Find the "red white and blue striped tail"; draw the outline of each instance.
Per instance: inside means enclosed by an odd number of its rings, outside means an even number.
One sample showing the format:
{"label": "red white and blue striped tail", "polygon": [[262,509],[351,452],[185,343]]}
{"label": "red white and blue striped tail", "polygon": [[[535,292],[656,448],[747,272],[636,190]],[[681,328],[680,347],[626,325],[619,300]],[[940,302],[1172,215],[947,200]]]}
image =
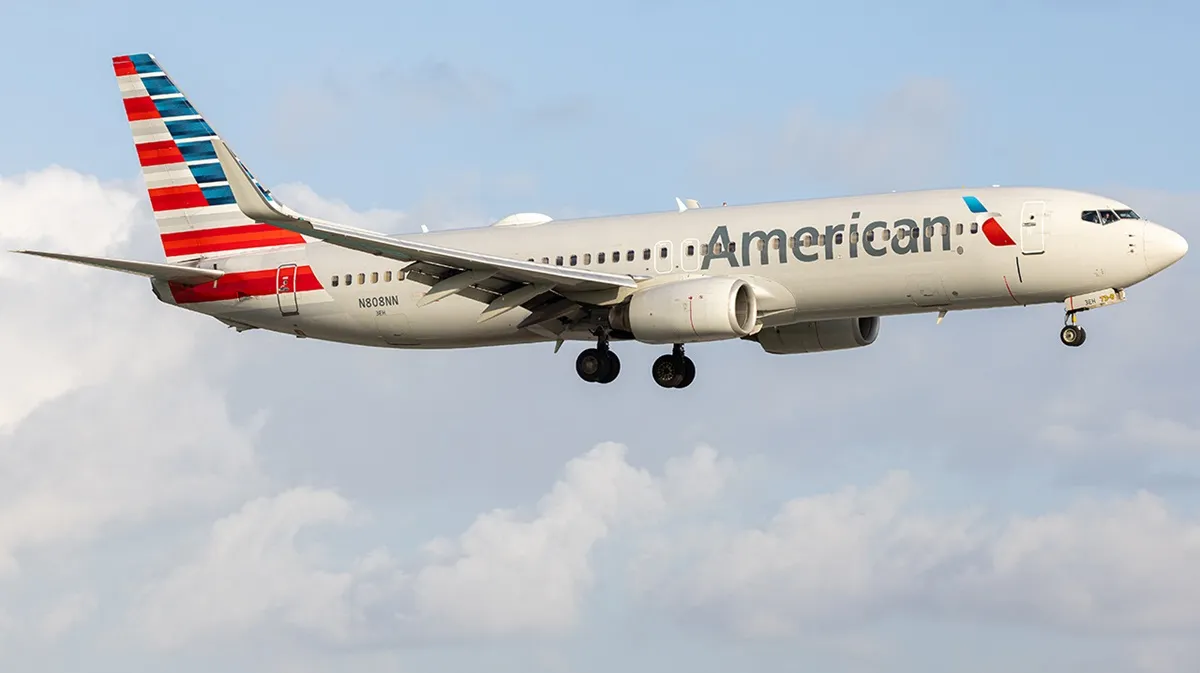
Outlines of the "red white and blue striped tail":
{"label": "red white and blue striped tail", "polygon": [[174,262],[247,251],[302,244],[307,241],[302,235],[248,219],[238,208],[212,144],[218,135],[149,53],[114,57],[112,61],[143,174],[167,259]]}

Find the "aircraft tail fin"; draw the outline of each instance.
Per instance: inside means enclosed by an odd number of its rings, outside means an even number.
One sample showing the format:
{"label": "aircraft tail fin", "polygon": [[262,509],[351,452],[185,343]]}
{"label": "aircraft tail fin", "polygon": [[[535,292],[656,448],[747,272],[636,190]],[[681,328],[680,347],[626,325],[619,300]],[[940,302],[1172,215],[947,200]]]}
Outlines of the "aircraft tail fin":
{"label": "aircraft tail fin", "polygon": [[213,145],[220,137],[150,54],[134,54],[114,57],[112,61],[165,254],[169,261],[188,261],[208,256],[306,243],[306,238],[300,234],[249,219],[238,209]]}

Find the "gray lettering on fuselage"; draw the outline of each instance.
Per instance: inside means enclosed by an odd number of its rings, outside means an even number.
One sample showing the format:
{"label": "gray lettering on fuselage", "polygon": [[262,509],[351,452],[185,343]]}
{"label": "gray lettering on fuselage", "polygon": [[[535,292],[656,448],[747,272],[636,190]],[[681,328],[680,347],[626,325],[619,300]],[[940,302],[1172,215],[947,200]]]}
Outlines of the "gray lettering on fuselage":
{"label": "gray lettering on fuselage", "polygon": [[799,229],[796,233],[793,240],[793,254],[799,260],[806,262],[812,262],[819,259],[818,253],[808,253],[803,251],[803,243],[806,237],[815,244],[819,235],[819,233],[816,228],[810,226]]}
{"label": "gray lettering on fuselage", "polygon": [[[939,226],[941,229],[942,251],[951,251],[950,231],[951,229],[951,222],[946,216],[924,217],[925,226],[933,226],[936,231]],[[926,245],[926,252],[930,251],[929,247],[931,243]]]}
{"label": "gray lettering on fuselage", "polygon": [[[730,240],[727,227],[724,224],[715,229],[708,245],[708,250],[702,262],[701,269],[705,270],[709,269],[711,261],[715,259],[725,259],[733,267],[739,267],[734,251],[730,250]],[[721,252],[716,252],[719,248]]]}
{"label": "gray lettering on fuselage", "polygon": [[827,225],[825,229],[825,259],[828,260],[834,257],[833,249],[834,245],[835,234],[845,230],[845,224],[838,224],[836,225]]}
{"label": "gray lettering on fuselage", "polygon": [[874,232],[878,230],[888,230],[888,223],[884,221],[874,221],[867,225],[863,231],[863,247],[867,254],[874,257],[879,257],[887,254],[887,248],[886,243],[883,248],[878,248],[873,245],[874,241]]}
{"label": "gray lettering on fuselage", "polygon": [[389,296],[384,296],[362,297],[358,299],[359,307],[364,309],[369,308],[374,308],[399,305],[398,295],[391,295]]}
{"label": "gray lettering on fuselage", "polygon": [[751,241],[756,240],[762,241],[762,245],[760,257],[760,264],[765,266],[769,263],[770,247],[770,240],[775,237],[778,241],[779,263],[787,263],[787,233],[781,229],[776,229],[769,232],[757,231],[744,233],[742,239],[742,266],[750,266]]}
{"label": "gray lettering on fuselage", "polygon": [[[859,258],[859,243],[869,257],[882,257],[890,253],[901,255],[933,252],[933,239],[940,225],[943,252],[953,250],[950,218],[941,215],[922,218],[923,224],[914,219],[906,218],[896,220],[894,224],[881,220],[872,221],[859,231],[858,212],[855,212],[848,227],[844,224],[825,225],[824,234],[815,226],[801,226],[790,239],[783,229],[749,231],[741,233],[742,255],[740,264],[727,225],[715,227],[703,256],[701,269],[708,270],[714,260],[723,259],[732,267],[751,266],[751,255],[755,241],[761,241],[758,259],[760,265],[771,264],[771,239],[778,241],[778,263],[788,264],[787,248],[791,250],[793,259],[804,262],[836,259],[836,248],[844,242],[848,245],[849,259]],[[891,231],[890,247],[886,237],[876,233]],[[849,240],[839,242],[839,233]],[[807,251],[814,246],[819,246],[817,250]]]}
{"label": "gray lettering on fuselage", "polygon": [[[918,234],[918,226],[916,222],[910,219],[901,219],[896,222],[897,234],[892,236],[891,248],[894,253],[900,255],[919,252],[919,246],[917,238]],[[900,231],[906,231],[907,235],[900,235]]]}

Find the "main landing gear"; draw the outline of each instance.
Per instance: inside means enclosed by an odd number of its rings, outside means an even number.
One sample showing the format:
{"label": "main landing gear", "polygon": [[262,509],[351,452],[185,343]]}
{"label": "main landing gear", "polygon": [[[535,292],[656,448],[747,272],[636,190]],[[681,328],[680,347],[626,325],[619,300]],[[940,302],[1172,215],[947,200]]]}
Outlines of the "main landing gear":
{"label": "main landing gear", "polygon": [[1076,315],[1076,311],[1067,311],[1066,323],[1060,332],[1060,339],[1063,344],[1070,347],[1079,347],[1086,341],[1086,332],[1083,327],[1077,324]]}
{"label": "main landing gear", "polygon": [[[620,361],[616,354],[610,350],[607,335],[600,335],[596,348],[588,348],[581,352],[576,360],[576,372],[585,382],[607,384],[615,380],[620,372],[621,366]],[[657,384],[665,388],[686,388],[695,380],[696,369],[692,360],[685,356],[682,344],[675,344],[671,354],[659,357],[652,366],[652,376]]]}
{"label": "main landing gear", "polygon": [[671,354],[658,357],[652,367],[652,376],[657,384],[665,388],[685,388],[693,382],[696,374],[696,369],[692,360],[684,355],[684,349],[682,344],[675,344]]}
{"label": "main landing gear", "polygon": [[616,354],[610,350],[607,336],[603,335],[599,337],[597,348],[589,348],[580,353],[576,361],[576,372],[584,381],[605,384],[610,383],[616,379],[620,371],[620,361]]}

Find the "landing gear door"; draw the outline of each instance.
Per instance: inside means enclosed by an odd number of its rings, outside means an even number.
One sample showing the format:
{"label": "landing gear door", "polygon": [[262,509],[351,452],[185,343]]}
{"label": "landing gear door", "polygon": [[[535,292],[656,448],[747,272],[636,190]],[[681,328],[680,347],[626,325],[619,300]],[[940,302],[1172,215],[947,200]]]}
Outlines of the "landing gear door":
{"label": "landing gear door", "polygon": [[296,290],[297,264],[288,264],[278,267],[276,282],[278,306],[283,317],[299,314]]}
{"label": "landing gear door", "polygon": [[1020,242],[1022,254],[1042,254],[1045,250],[1044,244],[1046,212],[1045,201],[1032,201],[1023,203],[1020,221]]}

